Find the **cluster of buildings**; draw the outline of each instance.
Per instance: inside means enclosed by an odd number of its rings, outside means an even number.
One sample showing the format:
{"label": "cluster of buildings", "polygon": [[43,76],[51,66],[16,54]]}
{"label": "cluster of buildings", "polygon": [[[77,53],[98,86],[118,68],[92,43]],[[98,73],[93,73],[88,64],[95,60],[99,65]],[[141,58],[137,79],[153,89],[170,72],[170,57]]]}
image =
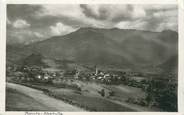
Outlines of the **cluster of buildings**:
{"label": "cluster of buildings", "polygon": [[106,84],[123,84],[135,87],[139,87],[139,88],[143,87],[144,84],[146,84],[149,78],[144,76],[144,74],[137,72],[127,71],[129,72],[117,71],[102,71],[97,68],[96,67],[94,71],[80,71],[76,69],[66,70],[55,70],[49,71],[48,69],[44,69],[40,67],[36,66],[24,66],[20,68],[18,67],[8,67],[7,70],[12,72],[12,70],[14,74],[11,76],[16,76],[16,79],[20,81],[34,82],[53,83],[58,82],[62,82],[62,80],[71,79],[69,80],[74,80],[91,81],[98,82]]}

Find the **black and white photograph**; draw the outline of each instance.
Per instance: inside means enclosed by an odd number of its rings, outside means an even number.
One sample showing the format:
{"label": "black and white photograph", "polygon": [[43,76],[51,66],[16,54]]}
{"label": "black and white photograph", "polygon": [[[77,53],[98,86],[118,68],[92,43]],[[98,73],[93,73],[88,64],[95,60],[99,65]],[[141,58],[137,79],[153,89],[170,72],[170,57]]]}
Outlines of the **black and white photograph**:
{"label": "black and white photograph", "polygon": [[6,105],[6,111],[52,111],[75,112],[178,112],[178,8],[176,4],[7,4],[6,31]]}

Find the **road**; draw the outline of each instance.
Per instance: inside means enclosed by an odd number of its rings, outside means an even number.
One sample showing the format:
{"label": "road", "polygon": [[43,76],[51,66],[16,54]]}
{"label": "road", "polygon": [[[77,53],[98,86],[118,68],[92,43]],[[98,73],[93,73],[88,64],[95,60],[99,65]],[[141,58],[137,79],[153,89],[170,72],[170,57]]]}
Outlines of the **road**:
{"label": "road", "polygon": [[[49,110],[55,111],[63,111],[67,112],[76,111],[85,111],[84,109],[74,106],[57,99],[50,97],[46,95],[41,91],[31,88],[17,84],[11,83],[7,83],[7,88],[13,89],[22,94],[28,97],[29,97],[35,101],[36,102],[41,104],[39,105],[44,105],[41,107],[46,109],[45,110],[46,112],[48,109],[49,107]],[[38,111],[36,110],[35,110],[33,111]]]}

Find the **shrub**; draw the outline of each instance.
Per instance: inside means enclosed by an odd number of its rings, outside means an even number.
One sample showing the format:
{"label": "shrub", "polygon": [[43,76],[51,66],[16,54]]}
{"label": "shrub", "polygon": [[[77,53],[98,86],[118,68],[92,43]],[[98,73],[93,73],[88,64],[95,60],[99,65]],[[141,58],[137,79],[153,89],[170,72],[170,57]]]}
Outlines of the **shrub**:
{"label": "shrub", "polygon": [[110,91],[109,94],[109,96],[114,96],[115,94],[115,92],[114,91]]}

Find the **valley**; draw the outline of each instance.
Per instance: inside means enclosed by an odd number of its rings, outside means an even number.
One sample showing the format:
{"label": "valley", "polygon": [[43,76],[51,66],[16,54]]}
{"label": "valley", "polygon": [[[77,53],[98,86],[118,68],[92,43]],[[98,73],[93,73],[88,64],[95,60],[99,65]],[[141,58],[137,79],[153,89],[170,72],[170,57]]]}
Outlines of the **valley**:
{"label": "valley", "polygon": [[[7,103],[7,110],[21,110],[25,108],[15,108],[9,105],[12,103],[19,105],[23,105],[16,100],[17,97],[30,101],[35,100],[29,105],[38,106],[38,109],[28,106],[29,110],[49,110],[72,111],[144,111],[177,111],[177,91],[178,51],[178,36],[177,32],[168,30],[160,32],[156,32],[137,30],[120,29],[114,28],[110,29],[88,28],[81,28],[71,33],[63,36],[57,36],[41,41],[25,45],[7,44],[7,53],[6,74],[8,101],[11,97],[13,102],[9,101]],[[35,95],[34,90],[39,93]],[[28,89],[28,91],[23,91],[24,89]],[[56,107],[57,103],[60,108]]]}

